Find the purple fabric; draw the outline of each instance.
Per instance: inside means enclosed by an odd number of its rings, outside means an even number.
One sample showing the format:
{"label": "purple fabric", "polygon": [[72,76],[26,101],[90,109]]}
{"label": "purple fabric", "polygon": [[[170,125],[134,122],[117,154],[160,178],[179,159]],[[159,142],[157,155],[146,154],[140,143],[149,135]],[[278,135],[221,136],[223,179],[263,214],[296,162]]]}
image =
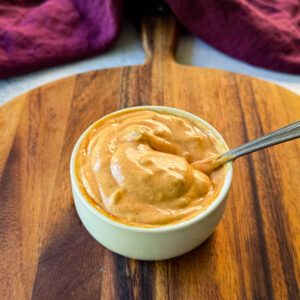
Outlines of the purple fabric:
{"label": "purple fabric", "polygon": [[[49,0],[45,1],[31,0],[0,0],[0,79],[48,67],[73,61],[98,54],[107,49],[116,39],[121,29],[122,11],[122,0]],[[221,0],[214,1],[202,0],[165,0],[170,6],[175,15],[184,26],[197,36],[216,48],[231,56],[257,66],[279,71],[300,74],[300,0]]]}
{"label": "purple fabric", "polygon": [[209,44],[221,51],[233,57],[257,66],[278,71],[300,74],[300,0],[219,0],[215,1],[205,0],[165,0],[169,5],[180,22],[193,33]]}
{"label": "purple fabric", "polygon": [[10,1],[0,1],[0,78],[4,78],[52,66],[77,60],[97,54],[103,51],[109,47],[117,37],[120,31],[122,18],[121,14],[122,10],[121,0],[78,0],[16,1],[12,5]]}

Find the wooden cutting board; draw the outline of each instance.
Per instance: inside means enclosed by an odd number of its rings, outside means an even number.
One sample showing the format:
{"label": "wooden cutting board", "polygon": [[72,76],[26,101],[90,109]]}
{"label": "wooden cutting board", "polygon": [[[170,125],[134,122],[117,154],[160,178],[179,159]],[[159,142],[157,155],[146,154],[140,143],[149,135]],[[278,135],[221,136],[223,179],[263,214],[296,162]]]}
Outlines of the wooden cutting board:
{"label": "wooden cutting board", "polygon": [[23,94],[0,108],[0,299],[204,299],[296,299],[299,295],[299,255],[300,141],[293,141],[270,148],[239,159],[234,163],[234,178],[225,215],[214,234],[202,245],[186,255],[166,261],[150,262],[137,261],[114,254],[97,243],[87,232],[77,216],[72,198],[69,171],[70,156],[76,140],[90,124],[104,115],[121,108],[139,105],[164,105],[186,110],[205,119],[221,132],[231,148],[300,119],[300,97],[271,83],[230,72],[179,65],[174,60],[176,41],[176,25],[173,17],[150,17],[142,22],[143,41],[147,59],[142,65],[94,71],[69,77],[46,85]]}

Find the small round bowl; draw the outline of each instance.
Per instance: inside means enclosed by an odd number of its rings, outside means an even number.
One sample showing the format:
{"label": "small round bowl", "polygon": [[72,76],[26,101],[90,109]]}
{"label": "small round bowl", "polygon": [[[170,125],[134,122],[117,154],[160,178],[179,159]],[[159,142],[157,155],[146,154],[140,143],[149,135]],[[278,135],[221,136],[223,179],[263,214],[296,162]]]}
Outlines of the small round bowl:
{"label": "small round bowl", "polygon": [[[112,251],[127,257],[143,260],[158,260],[167,259],[181,255],[197,247],[211,235],[219,223],[224,212],[232,179],[232,163],[227,163],[227,171],[224,183],[218,196],[207,209],[189,220],[176,224],[153,228],[146,228],[128,225],[123,224],[113,220],[103,214],[91,205],[80,191],[77,179],[75,173],[75,159],[78,148],[85,135],[93,125],[91,125],[80,137],[75,146],[72,154],[70,167],[72,190],[76,208],[79,216],[82,222],[90,234],[100,243]],[[147,109],[160,112],[184,117],[196,124],[200,124],[213,133],[224,148],[229,149],[222,137],[216,129],[200,118],[190,113],[178,109],[160,106],[143,106],[129,108],[114,112],[104,117],[104,118],[127,111],[127,112]]]}

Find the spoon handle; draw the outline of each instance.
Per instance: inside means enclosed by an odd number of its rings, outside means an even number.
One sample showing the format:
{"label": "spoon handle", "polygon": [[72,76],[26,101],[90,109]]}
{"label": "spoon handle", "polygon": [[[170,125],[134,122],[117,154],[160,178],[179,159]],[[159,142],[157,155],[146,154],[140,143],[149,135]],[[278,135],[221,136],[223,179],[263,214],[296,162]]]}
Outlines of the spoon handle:
{"label": "spoon handle", "polygon": [[257,151],[261,149],[295,139],[300,137],[300,121],[296,122],[265,135],[247,143],[233,149],[223,154],[222,154],[221,158],[223,158],[225,162],[232,160],[249,153]]}

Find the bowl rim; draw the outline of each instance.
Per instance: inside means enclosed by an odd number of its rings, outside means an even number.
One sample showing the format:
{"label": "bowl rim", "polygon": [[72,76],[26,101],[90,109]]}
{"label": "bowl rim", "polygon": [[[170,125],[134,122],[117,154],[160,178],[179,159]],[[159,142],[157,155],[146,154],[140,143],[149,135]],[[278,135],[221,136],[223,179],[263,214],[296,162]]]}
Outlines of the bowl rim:
{"label": "bowl rim", "polygon": [[117,110],[105,115],[94,122],[84,131],[78,139],[73,149],[70,162],[70,167],[71,183],[84,206],[97,217],[101,219],[101,220],[121,229],[129,231],[148,233],[156,233],[169,232],[185,228],[194,224],[200,221],[215,211],[221,203],[225,200],[231,185],[233,172],[232,162],[226,163],[227,167],[227,171],[223,185],[217,197],[206,209],[190,219],[179,223],[168,225],[164,225],[160,227],[140,227],[133,225],[128,225],[111,219],[103,214],[90,204],[82,193],[79,187],[75,172],[75,160],[79,146],[85,136],[94,125],[96,123],[103,119],[108,118],[114,115],[117,115],[126,111],[151,110],[159,112],[168,112],[175,115],[186,117],[190,120],[199,122],[213,132],[220,142],[224,145],[227,150],[229,150],[228,146],[219,132],[211,125],[201,118],[193,114],[183,110],[166,106],[154,106],[148,105],[146,106],[136,106]]}

